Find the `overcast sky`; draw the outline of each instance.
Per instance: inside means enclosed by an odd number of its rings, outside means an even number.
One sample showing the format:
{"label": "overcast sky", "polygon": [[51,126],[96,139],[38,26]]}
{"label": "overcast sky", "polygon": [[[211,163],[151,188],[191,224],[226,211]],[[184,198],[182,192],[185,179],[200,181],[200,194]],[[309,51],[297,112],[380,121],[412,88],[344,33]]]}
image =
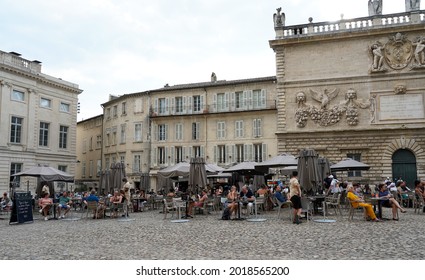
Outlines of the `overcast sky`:
{"label": "overcast sky", "polygon": [[[81,110],[78,121],[102,114],[101,103],[108,101],[109,94],[120,95],[159,88],[167,83],[171,85],[209,81],[211,72],[215,72],[219,80],[229,80],[270,76],[275,75],[274,53],[267,42],[275,37],[272,17],[279,6],[286,15],[286,25],[306,24],[311,16],[315,22],[339,20],[343,13],[345,19],[368,16],[367,0],[209,0],[61,0],[0,0],[0,31],[1,37],[0,50],[7,52],[13,51],[21,54],[24,59],[42,61],[42,72],[78,84],[84,91],[80,96]],[[404,12],[404,0],[383,0],[383,14]]]}

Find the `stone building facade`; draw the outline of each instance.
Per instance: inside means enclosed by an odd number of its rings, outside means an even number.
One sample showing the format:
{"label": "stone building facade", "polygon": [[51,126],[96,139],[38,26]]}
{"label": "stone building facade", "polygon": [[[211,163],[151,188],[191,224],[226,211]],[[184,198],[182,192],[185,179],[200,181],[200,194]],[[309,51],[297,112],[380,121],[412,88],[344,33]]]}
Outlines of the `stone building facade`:
{"label": "stone building facade", "polygon": [[347,157],[351,157],[370,165],[370,171],[343,173],[339,175],[350,181],[362,181],[375,184],[387,177],[406,179],[411,187],[413,179],[425,177],[425,47],[424,12],[416,9],[402,13],[386,15],[378,14],[368,17],[332,22],[323,22],[289,26],[275,24],[276,38],[269,42],[276,55],[277,99],[278,114],[277,121],[278,152],[289,152],[296,155],[303,148],[314,148],[319,154],[335,162]]}
{"label": "stone building facade", "polygon": [[21,178],[21,181],[16,181],[12,184],[13,179],[12,174],[29,169],[38,165],[47,165],[74,174],[76,155],[76,127],[78,95],[82,92],[76,84],[41,73],[41,61],[32,61],[22,58],[20,54],[12,52],[8,53],[0,51],[0,136],[0,191],[8,191],[13,186],[20,187],[20,191],[28,189],[34,193],[37,182],[36,178],[31,177]]}
{"label": "stone building facade", "polygon": [[77,127],[77,141],[76,152],[77,156],[75,174],[75,185],[78,186],[85,185],[89,189],[98,189],[100,183],[99,181],[101,177],[102,167],[102,157],[103,121],[103,115],[99,115],[94,117],[78,122]]}
{"label": "stone building facade", "polygon": [[117,97],[111,96],[110,100],[102,105],[104,109],[103,134],[102,170],[108,170],[113,163],[125,162],[127,175],[136,188],[140,186],[144,176],[150,177],[150,188],[157,189],[157,171],[165,167],[174,165],[182,161],[190,162],[190,158],[198,156],[204,157],[207,162],[225,166],[244,161],[263,161],[277,154],[276,127],[276,77],[267,77],[229,81],[217,80],[214,73],[209,82],[186,84],[171,86],[166,85],[162,88],[143,92],[122,95]]}

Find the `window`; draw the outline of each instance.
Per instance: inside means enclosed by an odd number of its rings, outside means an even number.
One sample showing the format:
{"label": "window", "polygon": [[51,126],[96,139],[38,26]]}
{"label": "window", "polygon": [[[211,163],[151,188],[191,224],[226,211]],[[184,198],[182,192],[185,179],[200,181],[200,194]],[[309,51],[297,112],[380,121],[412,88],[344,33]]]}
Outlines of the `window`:
{"label": "window", "polygon": [[176,147],[175,148],[175,163],[179,163],[182,162],[184,157],[183,152],[183,147],[179,146],[178,146]]}
{"label": "window", "polygon": [[158,140],[161,141],[166,141],[167,139],[167,125],[163,124],[159,125],[158,126]]}
{"label": "window", "polygon": [[83,153],[86,153],[87,151],[87,139],[84,139],[82,142],[82,149]]}
{"label": "window", "polygon": [[254,90],[253,93],[252,100],[253,104],[253,108],[255,109],[264,108],[266,107],[266,97],[265,90]]}
{"label": "window", "polygon": [[111,142],[110,135],[110,131],[108,128],[106,131],[106,141],[105,146],[110,146],[110,140]]}
{"label": "window", "polygon": [[161,114],[165,114],[166,112],[166,106],[167,108],[166,103],[167,103],[165,98],[159,98],[158,101],[158,113]]}
{"label": "window", "polygon": [[116,105],[114,106],[113,107],[113,117],[117,117],[117,105]]}
{"label": "window", "polygon": [[86,163],[84,160],[82,163],[82,171],[81,169],[82,177],[85,178],[86,176]]}
{"label": "window", "polygon": [[[359,153],[349,153],[351,154],[347,154],[347,158],[351,158],[352,159],[360,162],[361,160],[361,154]],[[347,174],[348,177],[361,177],[361,171],[348,171]]]}
{"label": "window", "polygon": [[262,120],[260,119],[254,119],[253,122],[253,137],[261,137],[262,135]]}
{"label": "window", "polygon": [[235,121],[235,136],[236,138],[240,138],[244,137],[244,128],[243,121],[241,120],[237,121]]}
{"label": "window", "polygon": [[121,124],[120,129],[121,129],[120,134],[120,143],[122,144],[126,142],[126,124]]}
{"label": "window", "polygon": [[96,172],[97,176],[100,176],[102,170],[102,166],[101,165],[102,161],[100,160],[101,159],[97,160],[97,168]]}
{"label": "window", "polygon": [[65,165],[58,165],[58,170],[65,172],[67,172],[67,166]]}
{"label": "window", "polygon": [[224,111],[226,108],[225,99],[225,95],[224,93],[221,93],[217,94],[217,111]]}
{"label": "window", "polygon": [[125,162],[125,153],[121,153],[119,157],[120,157],[120,163],[124,164]]}
{"label": "window", "polygon": [[226,150],[226,146],[224,145],[218,145],[217,148],[217,163],[225,163]]}
{"label": "window", "polygon": [[262,149],[263,145],[261,144],[254,144],[253,146],[254,152],[253,150],[254,154],[254,161],[257,162],[262,162],[264,160],[263,157],[263,147]]}
{"label": "window", "polygon": [[92,151],[93,149],[93,137],[90,137],[89,144],[89,150]]}
{"label": "window", "polygon": [[40,107],[47,108],[51,108],[51,100],[49,99],[44,98],[40,98]]}
{"label": "window", "polygon": [[236,158],[236,162],[243,162],[244,160],[244,145],[242,144],[237,144],[239,145],[235,145],[236,152],[235,154]]}
{"label": "window", "polygon": [[97,149],[100,149],[102,145],[102,137],[101,135],[97,135],[96,138],[97,139],[96,146]]}
{"label": "window", "polygon": [[25,99],[25,93],[21,91],[15,90],[12,91],[11,99],[17,101],[24,101]]}
{"label": "window", "polygon": [[183,113],[183,98],[181,97],[176,97],[175,100],[175,112],[178,113]]}
{"label": "window", "polygon": [[49,128],[49,124],[44,122],[40,122],[39,139],[39,146],[47,147],[48,145],[48,140]]}
{"label": "window", "polygon": [[217,139],[225,139],[226,136],[225,131],[225,122],[221,121],[219,122],[217,122]]}
{"label": "window", "polygon": [[134,126],[134,141],[137,142],[141,142],[142,140],[142,123],[136,123]]}
{"label": "window", "polygon": [[197,95],[198,96],[193,96],[193,111],[196,112],[200,112],[201,110],[202,105],[201,102],[201,96]]}
{"label": "window", "polygon": [[175,127],[175,133],[176,131],[175,138],[177,140],[183,140],[183,124],[179,123],[177,123]]}
{"label": "window", "polygon": [[69,113],[70,111],[70,104],[65,103],[61,102],[60,105],[60,111],[63,112]]}
{"label": "window", "polygon": [[193,146],[193,157],[199,157],[203,156],[201,154],[201,147],[199,146]]}
{"label": "window", "polygon": [[89,177],[93,177],[94,168],[94,164],[93,160],[90,160],[89,163]]}
{"label": "window", "polygon": [[23,118],[16,117],[12,116],[11,121],[11,129],[10,142],[18,144],[21,143],[22,129]]}
{"label": "window", "polygon": [[122,102],[121,107],[122,115],[126,115],[127,114],[126,110],[127,112],[126,107],[126,102]]}
{"label": "window", "polygon": [[110,144],[115,145],[116,145],[117,141],[117,134],[116,127],[114,127],[112,133],[112,137],[111,139],[112,143]]}
{"label": "window", "polygon": [[105,157],[105,169],[109,170],[110,168],[110,160],[109,156],[107,157]]}
{"label": "window", "polygon": [[200,124],[199,122],[196,122],[192,123],[192,140],[199,140],[200,138],[200,134],[199,127],[200,129]]}
{"label": "window", "polygon": [[134,173],[138,173],[140,172],[141,160],[141,156],[139,155],[134,155],[133,160],[133,171]]}
{"label": "window", "polygon": [[166,162],[166,154],[165,147],[158,147],[158,163],[161,164],[165,164]]}
{"label": "window", "polygon": [[60,126],[59,137],[59,148],[61,149],[65,149],[67,148],[68,128],[67,126]]}
{"label": "window", "polygon": [[112,109],[108,108],[106,110],[106,118],[109,119],[111,118],[111,110]]}
{"label": "window", "polygon": [[[22,163],[14,163],[12,162],[10,166],[10,175],[16,174],[17,173],[22,172]],[[10,177],[10,181],[12,185],[13,186],[19,186],[20,184],[20,180],[21,176],[12,176]]]}
{"label": "window", "polygon": [[243,92],[236,92],[235,95],[235,107],[236,109],[240,109],[245,107],[244,101],[244,97]]}

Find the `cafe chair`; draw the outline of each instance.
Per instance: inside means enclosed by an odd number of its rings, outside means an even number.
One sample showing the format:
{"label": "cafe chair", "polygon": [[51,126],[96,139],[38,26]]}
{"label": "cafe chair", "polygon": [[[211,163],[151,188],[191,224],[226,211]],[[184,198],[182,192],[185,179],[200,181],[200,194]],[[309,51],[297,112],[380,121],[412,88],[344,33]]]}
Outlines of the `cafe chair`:
{"label": "cafe chair", "polygon": [[174,201],[172,197],[168,197],[163,199],[163,203],[164,203],[163,207],[164,219],[166,219],[169,212],[171,212],[171,218],[175,217],[174,216],[174,213],[177,209]]}
{"label": "cafe chair", "polygon": [[338,215],[338,211],[341,216],[342,216],[341,205],[341,193],[336,193],[338,194],[335,194],[331,197],[330,198],[325,200],[325,205],[327,210],[328,209],[333,208],[335,211],[335,215]]}
{"label": "cafe chair", "polygon": [[414,211],[415,213],[419,214],[423,213],[424,205],[425,207],[424,198],[423,199],[422,195],[419,195],[415,194],[414,197],[413,205]]}
{"label": "cafe chair", "polygon": [[[85,201],[87,202],[87,206],[85,210],[86,218],[88,218],[89,213],[93,213],[93,218],[96,219],[97,219],[98,203],[97,201]],[[81,218],[83,218],[84,214],[84,212],[83,210]]]}
{"label": "cafe chair", "polygon": [[284,202],[280,202],[280,201],[276,199],[276,202],[278,206],[278,212],[277,216],[278,220],[280,218],[280,214],[282,210],[282,207],[287,207],[289,211],[289,218],[291,221],[292,223],[293,219],[292,206],[292,202],[289,200],[288,200]]}
{"label": "cafe chair", "polygon": [[365,219],[366,217],[365,208],[363,207],[354,207],[349,199],[347,197],[348,214],[348,220],[351,221],[352,221],[356,212],[362,214],[362,218]]}
{"label": "cafe chair", "polygon": [[301,203],[302,209],[301,214],[304,214],[308,222],[310,220],[312,215],[313,215],[313,207],[311,202],[309,198],[305,197],[301,197]]}

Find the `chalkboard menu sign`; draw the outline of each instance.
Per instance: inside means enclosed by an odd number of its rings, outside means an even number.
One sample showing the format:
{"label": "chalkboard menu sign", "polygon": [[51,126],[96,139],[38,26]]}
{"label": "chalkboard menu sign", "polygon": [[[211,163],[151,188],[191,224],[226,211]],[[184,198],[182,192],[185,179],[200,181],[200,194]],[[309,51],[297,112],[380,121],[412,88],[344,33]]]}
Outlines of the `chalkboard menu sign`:
{"label": "chalkboard menu sign", "polygon": [[28,222],[33,222],[32,201],[32,197],[30,192],[15,192],[14,194],[12,211],[9,224],[23,223]]}

